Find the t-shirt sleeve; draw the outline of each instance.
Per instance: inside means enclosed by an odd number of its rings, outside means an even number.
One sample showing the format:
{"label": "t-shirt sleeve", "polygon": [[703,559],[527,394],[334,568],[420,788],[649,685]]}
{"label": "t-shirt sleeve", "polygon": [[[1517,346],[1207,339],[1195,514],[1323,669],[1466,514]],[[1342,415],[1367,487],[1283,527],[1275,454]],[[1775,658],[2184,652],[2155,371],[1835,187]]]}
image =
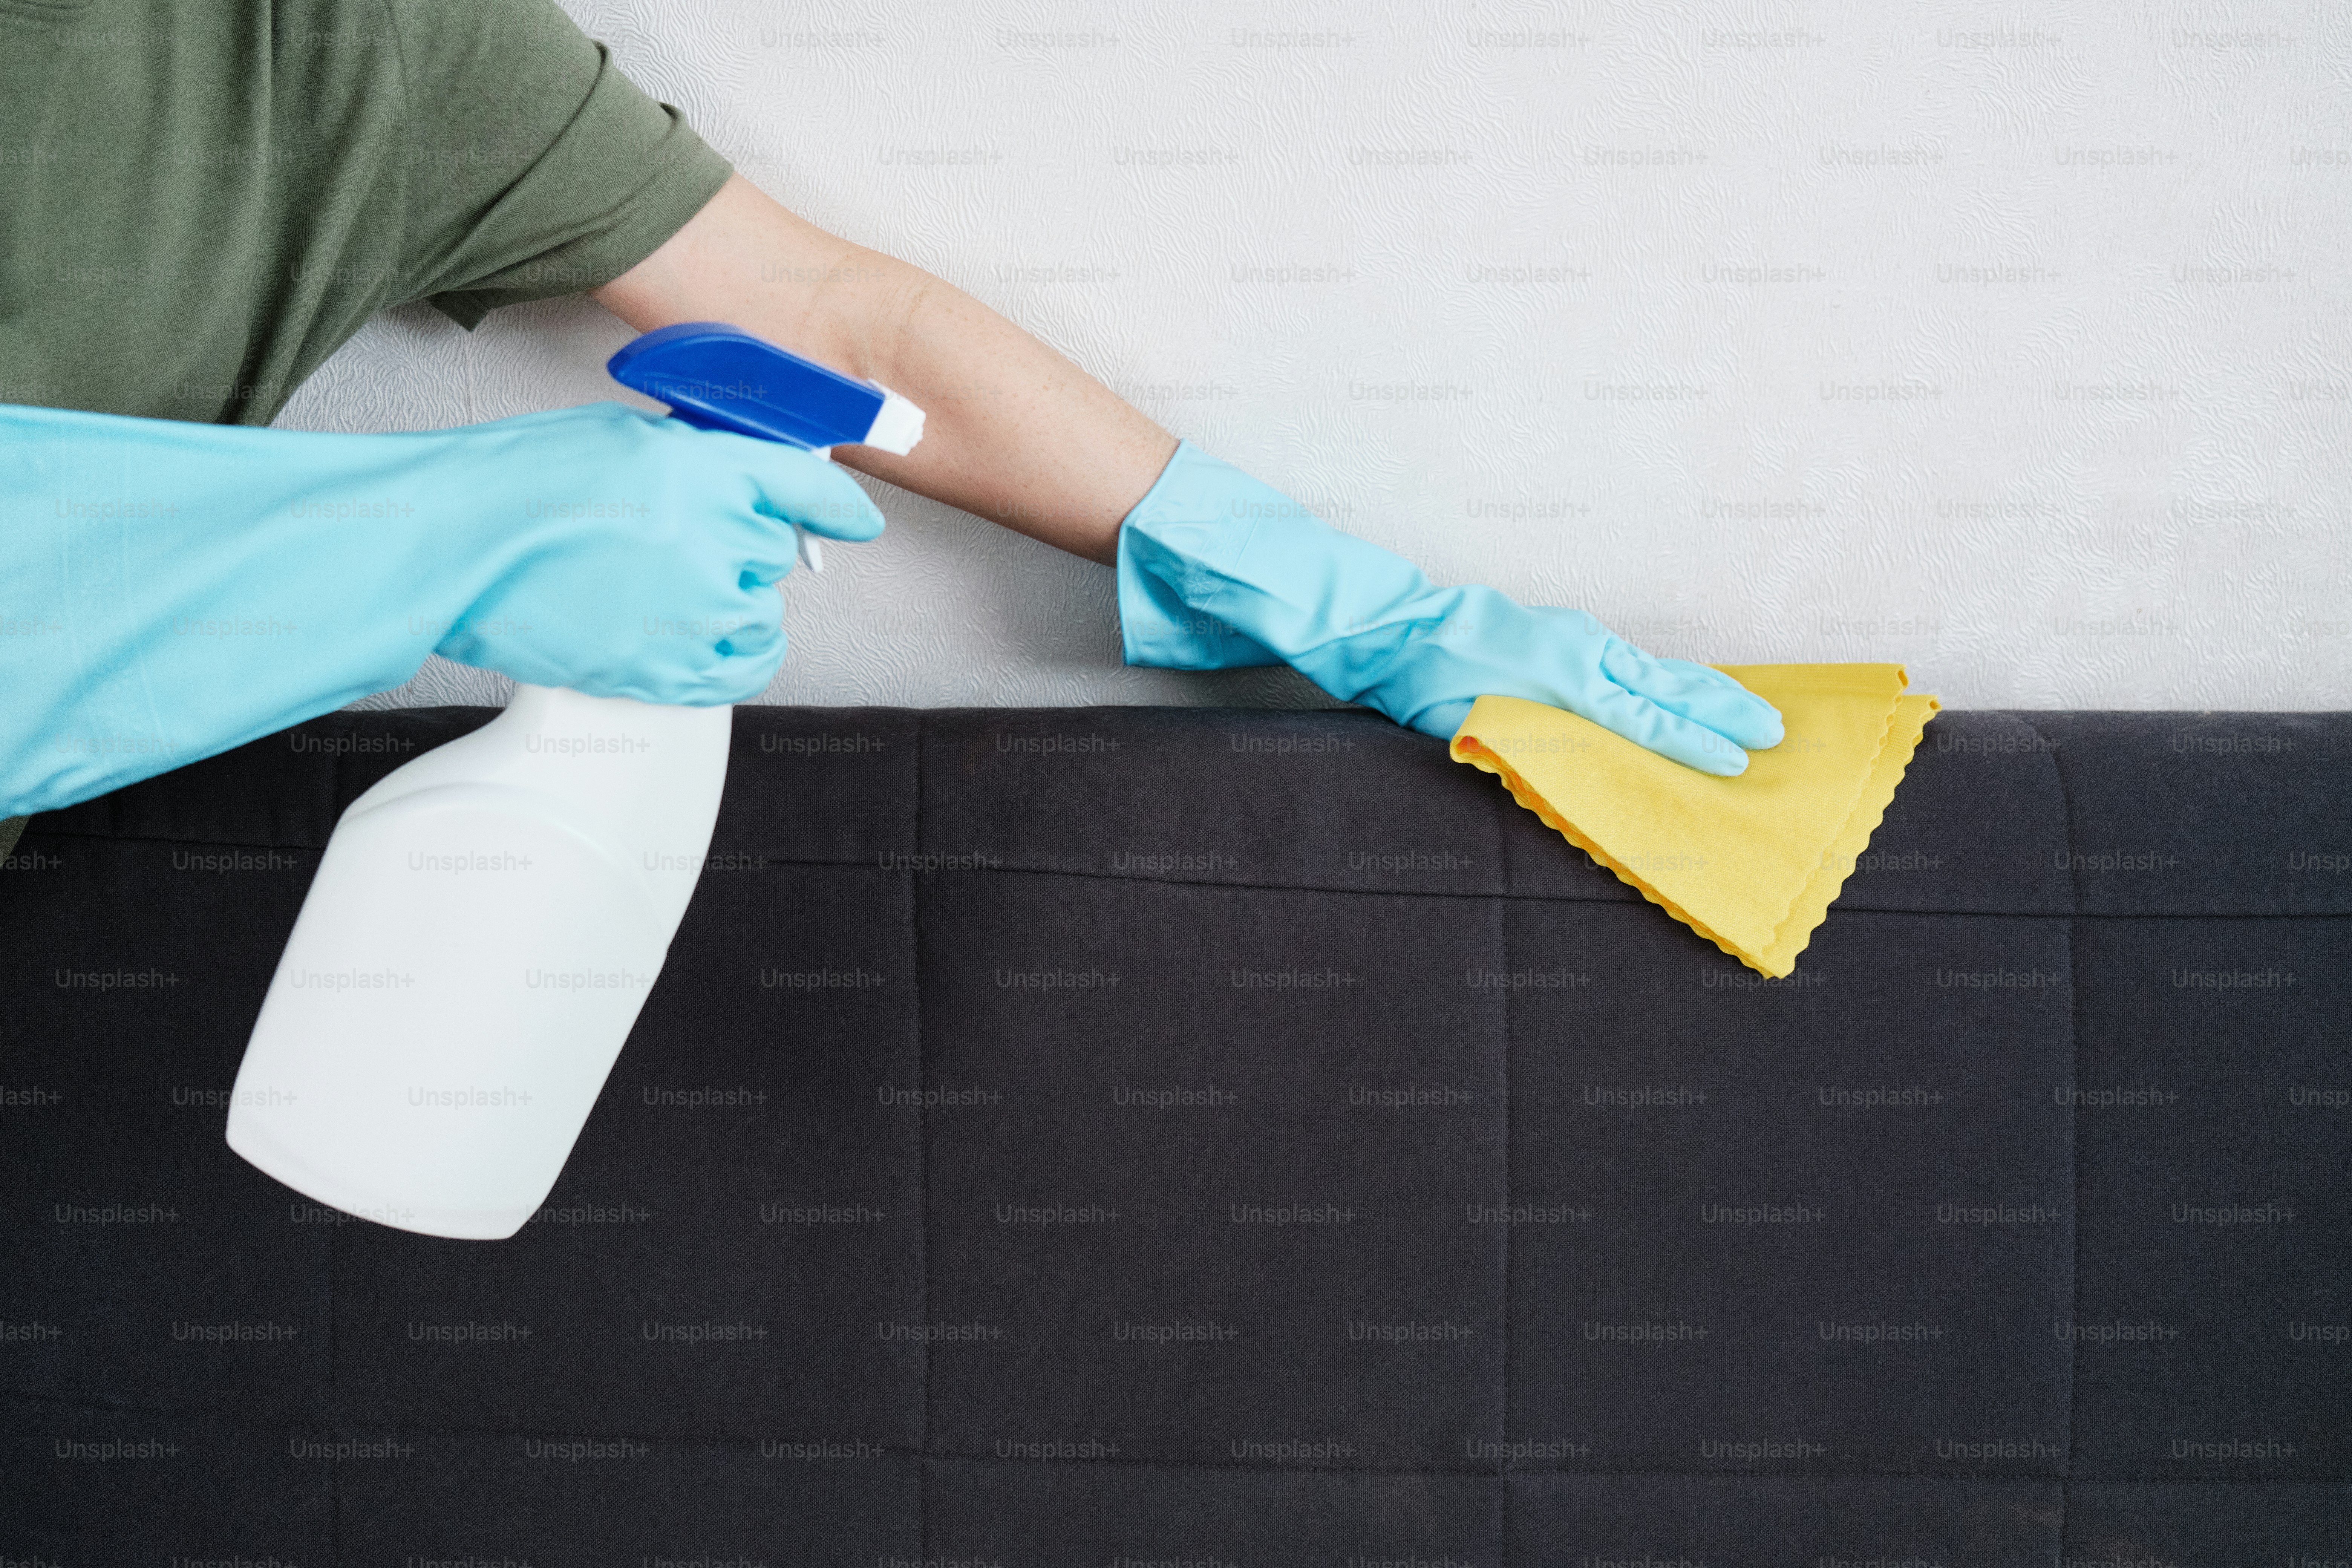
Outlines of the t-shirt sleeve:
{"label": "t-shirt sleeve", "polygon": [[718,192],[732,167],[689,128],[677,109],[653,100],[621,74],[604,46],[589,39],[551,0],[392,0],[410,100],[404,162],[408,289],[470,330],[493,307],[584,291],[620,277],[662,245]]}

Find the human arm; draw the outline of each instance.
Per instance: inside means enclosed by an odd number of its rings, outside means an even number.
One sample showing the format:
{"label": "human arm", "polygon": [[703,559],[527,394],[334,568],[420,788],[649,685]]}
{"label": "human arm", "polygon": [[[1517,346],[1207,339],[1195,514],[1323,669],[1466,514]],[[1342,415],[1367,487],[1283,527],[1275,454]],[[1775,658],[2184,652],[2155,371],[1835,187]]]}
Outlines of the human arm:
{"label": "human arm", "polygon": [[1565,708],[1701,772],[1734,775],[1747,767],[1746,749],[1773,746],[1782,736],[1778,712],[1711,668],[1643,654],[1581,611],[1521,605],[1489,588],[1437,586],[1404,558],[1326,525],[1297,502],[1170,435],[1050,348],[941,279],[809,225],[738,175],[661,247],[594,296],[640,331],[696,319],[723,321],[905,395],[929,413],[924,441],[907,458],[845,446],[838,458],[868,473],[1116,569],[1123,647],[1129,664],[1199,669],[1286,661],[1330,693],[1441,739],[1452,734],[1480,694],[1514,695]]}
{"label": "human arm", "polygon": [[1106,565],[1115,563],[1120,522],[1166,465],[1177,440],[1053,349],[952,285],[913,265],[832,235],[800,218],[737,174],[691,221],[640,264],[593,295],[640,332],[684,321],[721,320],[848,374],[883,383],[926,410],[924,438],[910,456],[896,457],[867,447],[840,447],[835,458],[857,469]]}
{"label": "human arm", "polygon": [[439,432],[348,435],[262,429],[0,405],[0,816],[59,808],[215,753],[403,682],[435,651],[524,680],[649,701],[703,705],[751,700],[766,687],[786,652],[775,583],[792,568],[795,526],[836,538],[872,539],[883,520],[850,477],[806,452],[600,403]]}

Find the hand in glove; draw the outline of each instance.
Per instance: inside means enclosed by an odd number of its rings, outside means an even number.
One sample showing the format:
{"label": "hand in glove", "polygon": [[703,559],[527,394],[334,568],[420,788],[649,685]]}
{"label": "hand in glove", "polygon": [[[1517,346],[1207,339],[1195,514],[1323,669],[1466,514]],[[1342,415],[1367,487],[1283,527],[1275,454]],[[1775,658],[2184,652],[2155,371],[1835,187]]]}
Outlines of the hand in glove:
{"label": "hand in glove", "polygon": [[1439,587],[1402,557],[1328,526],[1297,503],[1185,441],[1120,527],[1117,572],[1124,650],[1129,665],[1202,669],[1287,662],[1339,699],[1365,703],[1405,726],[1449,739],[1481,694],[1515,696],[1571,710],[1646,748],[1705,773],[1734,776],[1747,768],[1746,749],[1769,749],[1783,737],[1779,711],[1717,670],[1688,661],[1655,658],[1622,642],[1584,611],[1520,605],[1488,587]]}
{"label": "hand in glove", "polygon": [[602,403],[440,432],[396,435],[314,435],[0,405],[0,817],[64,806],[226,749],[406,681],[433,651],[530,682],[671,704],[748,701],[764,689],[786,651],[776,584],[793,566],[796,526],[838,540],[873,539],[884,520],[849,474],[809,452]]}

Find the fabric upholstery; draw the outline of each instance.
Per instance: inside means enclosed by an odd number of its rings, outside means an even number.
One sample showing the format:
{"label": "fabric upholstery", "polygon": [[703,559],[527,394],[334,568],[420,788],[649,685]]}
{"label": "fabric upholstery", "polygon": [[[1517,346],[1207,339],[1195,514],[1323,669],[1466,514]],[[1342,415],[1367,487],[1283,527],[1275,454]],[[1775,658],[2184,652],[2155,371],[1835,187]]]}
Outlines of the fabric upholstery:
{"label": "fabric upholstery", "polygon": [[1795,974],[1768,981],[1669,919],[1431,740],[1360,712],[743,710],[714,855],[666,971],[544,1215],[507,1243],[435,1241],[323,1214],[236,1160],[221,1142],[226,1095],[276,957],[339,809],[391,766],[487,719],[480,709],[338,715],[29,825],[0,897],[0,1557],[73,1564],[241,1558],[299,1563],[2265,1563],[2352,1556],[2352,715],[1944,712]]}

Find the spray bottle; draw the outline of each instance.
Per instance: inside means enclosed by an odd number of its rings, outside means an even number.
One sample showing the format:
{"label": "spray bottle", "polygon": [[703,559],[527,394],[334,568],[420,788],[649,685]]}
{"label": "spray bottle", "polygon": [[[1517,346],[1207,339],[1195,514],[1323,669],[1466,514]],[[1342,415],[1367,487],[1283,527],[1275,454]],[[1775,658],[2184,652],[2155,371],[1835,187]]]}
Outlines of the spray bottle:
{"label": "spray bottle", "polygon": [[[226,1132],[231,1149],[267,1173],[320,1204],[397,1228],[440,1237],[496,1240],[514,1234],[544,1202],[662,966],[707,858],[729,763],[731,708],[663,706],[523,684],[498,720],[396,770],[360,796],[338,822],[275,973],[236,1078]],[[903,455],[921,437],[922,411],[887,388],[842,375],[725,324],[693,322],[646,333],[613,356],[607,371],[693,425],[780,441],[826,456],[834,444],[859,443]],[[815,538],[800,533],[801,558],[824,570]]]}

